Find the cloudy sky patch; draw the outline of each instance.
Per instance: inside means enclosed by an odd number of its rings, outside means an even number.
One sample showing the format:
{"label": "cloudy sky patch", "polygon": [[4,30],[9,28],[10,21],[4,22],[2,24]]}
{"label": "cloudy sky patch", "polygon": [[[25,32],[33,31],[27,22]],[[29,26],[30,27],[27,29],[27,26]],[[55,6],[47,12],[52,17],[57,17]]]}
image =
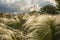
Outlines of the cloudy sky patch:
{"label": "cloudy sky patch", "polygon": [[[6,6],[9,10],[12,9],[19,11],[23,11],[30,10],[31,6],[33,8],[35,4],[36,8],[38,8],[40,6],[48,4],[48,2],[49,1],[49,3],[53,3],[51,4],[56,5],[56,4],[54,0],[5,0],[0,0],[0,7],[3,3],[3,5],[7,5]],[[45,3],[46,1],[47,1],[47,3]],[[44,4],[43,5],[43,3],[44,3]]]}

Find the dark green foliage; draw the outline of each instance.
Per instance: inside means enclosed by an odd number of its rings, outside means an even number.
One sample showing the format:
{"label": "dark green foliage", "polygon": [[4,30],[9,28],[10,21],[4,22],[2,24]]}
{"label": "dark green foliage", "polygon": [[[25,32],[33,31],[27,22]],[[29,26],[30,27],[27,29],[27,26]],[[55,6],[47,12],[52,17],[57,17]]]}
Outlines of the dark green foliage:
{"label": "dark green foliage", "polygon": [[29,14],[33,14],[37,12],[34,10],[30,12],[29,13]]}
{"label": "dark green foliage", "polygon": [[20,29],[21,31],[21,24],[19,23],[11,23],[13,24],[9,24],[7,25],[15,29]]}
{"label": "dark green foliage", "polygon": [[57,4],[56,7],[57,5],[57,10],[60,11],[60,0],[55,0]]}
{"label": "dark green foliage", "polygon": [[57,8],[52,5],[48,5],[50,4],[47,5],[42,8],[41,7],[41,12],[44,13],[53,14],[57,14],[56,9]]}
{"label": "dark green foliage", "polygon": [[2,17],[3,13],[1,11],[0,13],[0,17]]}

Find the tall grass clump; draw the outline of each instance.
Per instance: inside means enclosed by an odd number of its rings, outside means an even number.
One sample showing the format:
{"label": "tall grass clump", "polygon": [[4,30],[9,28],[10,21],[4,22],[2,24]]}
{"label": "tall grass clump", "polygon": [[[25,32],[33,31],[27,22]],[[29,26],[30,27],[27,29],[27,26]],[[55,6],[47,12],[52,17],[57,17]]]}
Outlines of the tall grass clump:
{"label": "tall grass clump", "polygon": [[55,24],[55,29],[56,31],[54,35],[55,39],[53,40],[60,40],[60,13],[59,15],[55,15],[56,20],[54,24]]}
{"label": "tall grass clump", "polygon": [[5,27],[7,28],[4,27],[4,29],[1,25],[0,28],[0,40],[23,40],[24,38],[25,37],[21,34],[23,33],[18,30],[8,27],[9,28]]}
{"label": "tall grass clump", "polygon": [[21,27],[23,23],[22,22],[21,23],[22,19],[23,18],[19,19],[18,16],[16,16],[12,17],[10,20],[9,18],[9,23],[7,25],[15,29],[23,30],[21,28]]}
{"label": "tall grass clump", "polygon": [[23,25],[25,32],[25,34],[28,40],[54,40],[54,38],[55,26],[54,27],[55,18],[53,16],[49,15],[41,15],[36,17],[34,16],[27,20],[27,22]]}

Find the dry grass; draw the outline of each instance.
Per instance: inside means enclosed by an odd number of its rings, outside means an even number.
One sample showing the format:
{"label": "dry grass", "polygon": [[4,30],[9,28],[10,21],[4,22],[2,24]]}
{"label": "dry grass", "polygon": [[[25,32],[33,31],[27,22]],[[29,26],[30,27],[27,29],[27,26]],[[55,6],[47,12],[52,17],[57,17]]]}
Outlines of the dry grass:
{"label": "dry grass", "polygon": [[[60,36],[60,15],[51,15],[45,14],[39,15],[41,14],[32,14],[34,15],[30,14],[25,14],[13,15],[13,16],[9,14],[3,14],[1,18],[0,16],[0,40],[57,40],[60,38],[59,34]],[[3,31],[3,29],[4,29],[4,30]],[[59,38],[58,39],[58,37],[59,37]],[[56,39],[54,39],[54,38],[55,38]]]}
{"label": "dry grass", "polygon": [[21,34],[23,33],[18,30],[7,27],[5,28],[6,27],[3,28],[1,24],[0,29],[0,40],[22,40],[24,36]]}
{"label": "dry grass", "polygon": [[[29,18],[23,26],[26,33],[27,38],[30,40],[49,40],[49,35],[48,35],[50,31],[50,24],[54,22],[53,21],[56,19],[52,16],[50,15],[42,15],[38,16],[31,16],[31,18]],[[47,39],[44,38],[46,37]],[[45,36],[47,35],[47,37]],[[52,22],[51,23],[51,21],[52,21]]]}

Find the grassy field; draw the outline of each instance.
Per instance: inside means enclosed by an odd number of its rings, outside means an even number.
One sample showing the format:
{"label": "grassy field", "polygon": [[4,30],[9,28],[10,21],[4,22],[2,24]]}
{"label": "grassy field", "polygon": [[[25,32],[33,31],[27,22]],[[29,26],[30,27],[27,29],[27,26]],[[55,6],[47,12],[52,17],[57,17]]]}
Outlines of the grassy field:
{"label": "grassy field", "polygon": [[60,13],[59,15],[55,15],[43,14],[36,14],[38,13],[32,14],[23,14],[11,15],[7,13],[5,14],[0,14],[0,40],[60,40]]}

